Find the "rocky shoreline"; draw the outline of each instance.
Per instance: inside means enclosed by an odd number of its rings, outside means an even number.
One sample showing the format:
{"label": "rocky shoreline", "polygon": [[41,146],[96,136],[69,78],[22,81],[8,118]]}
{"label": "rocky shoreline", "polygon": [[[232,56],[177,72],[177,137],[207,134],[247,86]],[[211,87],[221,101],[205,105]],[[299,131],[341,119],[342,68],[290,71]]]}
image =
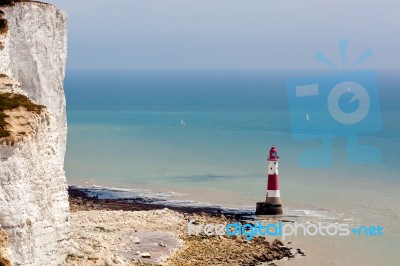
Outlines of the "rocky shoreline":
{"label": "rocky shoreline", "polygon": [[206,213],[212,215],[219,215],[223,214],[226,216],[237,219],[241,219],[242,217],[247,215],[247,213],[242,213],[228,212],[220,207],[188,206],[174,206],[163,204],[159,202],[155,203],[152,199],[142,197],[130,198],[106,199],[100,199],[96,196],[89,196],[91,191],[90,189],[73,186],[69,186],[68,190],[72,211],[83,210],[91,210],[95,209],[108,210],[123,210],[127,211],[150,210],[155,210],[167,208],[178,212],[191,214],[194,213]]}
{"label": "rocky shoreline", "polygon": [[255,237],[249,242],[242,236],[208,236],[203,233],[192,235],[188,234],[188,222],[194,219],[197,223],[210,224],[228,224],[235,221],[242,221],[240,215],[233,213],[223,213],[219,208],[177,207],[165,206],[161,204],[149,204],[142,200],[100,199],[88,196],[84,189],[75,187],[69,187],[69,193],[73,246],[67,259],[67,265],[168,265],[172,266],[189,265],[249,265],[275,265],[275,261],[286,260],[305,255],[300,249],[292,247],[290,243],[284,244],[280,240],[261,237]]}

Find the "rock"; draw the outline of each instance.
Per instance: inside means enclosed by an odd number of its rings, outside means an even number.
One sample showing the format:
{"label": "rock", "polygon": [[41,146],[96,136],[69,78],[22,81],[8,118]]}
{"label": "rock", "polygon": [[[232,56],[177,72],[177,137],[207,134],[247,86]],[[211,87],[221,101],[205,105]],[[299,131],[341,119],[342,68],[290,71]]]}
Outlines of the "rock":
{"label": "rock", "polygon": [[132,240],[133,243],[136,244],[140,244],[140,239],[138,237],[134,237]]}
{"label": "rock", "polygon": [[125,264],[121,257],[119,256],[115,256],[114,260],[114,264],[115,263],[118,265],[125,265]]}
{"label": "rock", "polygon": [[304,252],[300,249],[298,247],[297,249],[297,254],[301,254],[299,255],[305,256]]}
{"label": "rock", "polygon": [[161,242],[157,244],[158,246],[163,247],[168,247],[162,242]]}
{"label": "rock", "polygon": [[278,246],[284,246],[284,245],[279,239],[275,239],[272,244]]}
{"label": "rock", "polygon": [[151,256],[149,252],[144,252],[146,253],[142,253],[139,255],[143,258],[150,258]]}

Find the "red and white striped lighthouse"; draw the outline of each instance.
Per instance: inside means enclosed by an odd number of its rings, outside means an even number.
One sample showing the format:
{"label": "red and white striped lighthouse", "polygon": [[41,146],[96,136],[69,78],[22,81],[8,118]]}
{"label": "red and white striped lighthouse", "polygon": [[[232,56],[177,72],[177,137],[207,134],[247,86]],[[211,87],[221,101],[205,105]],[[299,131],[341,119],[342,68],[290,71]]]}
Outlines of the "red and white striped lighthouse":
{"label": "red and white striped lighthouse", "polygon": [[279,183],[278,167],[279,157],[277,153],[277,149],[273,146],[272,146],[269,152],[268,163],[268,179],[266,201],[264,202],[258,202],[256,206],[256,215],[273,215],[282,214],[283,212],[280,198]]}

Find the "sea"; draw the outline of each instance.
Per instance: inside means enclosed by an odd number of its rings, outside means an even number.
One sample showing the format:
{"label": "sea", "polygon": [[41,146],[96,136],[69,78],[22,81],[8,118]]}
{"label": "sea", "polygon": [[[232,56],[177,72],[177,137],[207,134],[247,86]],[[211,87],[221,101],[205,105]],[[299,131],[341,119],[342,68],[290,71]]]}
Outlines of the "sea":
{"label": "sea", "polygon": [[[256,202],[265,200],[267,175],[267,155],[272,144],[278,149],[281,200],[284,208],[283,216],[272,218],[307,224],[348,224],[350,228],[378,226],[383,227],[383,235],[351,234],[347,236],[291,236],[288,241],[304,250],[306,256],[292,260],[277,262],[278,265],[400,265],[400,75],[397,71],[383,70],[375,71],[373,93],[369,100],[374,106],[373,115],[375,124],[348,131],[343,123],[336,127],[344,129],[338,134],[333,124],[324,125],[327,109],[327,94],[322,94],[309,103],[307,114],[292,108],[289,84],[303,80],[324,83],[328,77],[338,83],[343,82],[343,73],[308,70],[76,70],[67,70],[65,88],[67,102],[68,136],[65,170],[69,184],[90,187],[108,197],[145,197],[171,205],[218,206],[228,209],[254,211]],[[358,143],[374,147],[374,160],[354,162],[348,144],[349,135],[357,137]],[[299,132],[296,123],[311,123],[318,129],[319,123],[324,129],[314,133]],[[307,157],[308,151],[322,147],[322,139],[332,147],[318,156]],[[292,121],[297,117],[304,117],[304,121]],[[269,216],[260,219],[272,221]],[[351,73],[345,77],[351,81]]]}

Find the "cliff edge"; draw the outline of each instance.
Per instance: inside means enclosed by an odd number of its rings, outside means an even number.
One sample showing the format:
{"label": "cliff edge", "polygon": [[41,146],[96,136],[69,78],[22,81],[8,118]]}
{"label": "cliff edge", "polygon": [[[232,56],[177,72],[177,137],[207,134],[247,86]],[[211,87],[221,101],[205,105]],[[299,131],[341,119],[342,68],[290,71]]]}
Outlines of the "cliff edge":
{"label": "cliff edge", "polygon": [[67,52],[66,45],[67,39],[66,14],[52,5],[36,2],[23,1],[21,2],[7,1],[11,4],[0,5],[0,263],[15,265],[64,265],[70,240],[69,209],[66,180],[63,168],[66,145],[66,110],[63,86]]}

